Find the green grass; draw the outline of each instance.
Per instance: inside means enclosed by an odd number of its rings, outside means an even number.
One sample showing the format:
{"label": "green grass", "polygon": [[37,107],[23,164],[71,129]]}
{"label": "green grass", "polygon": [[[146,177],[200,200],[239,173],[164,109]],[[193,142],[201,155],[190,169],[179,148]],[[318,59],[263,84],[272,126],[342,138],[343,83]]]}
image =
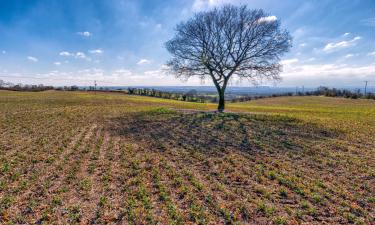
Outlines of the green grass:
{"label": "green grass", "polygon": [[253,224],[264,223],[273,224],[318,223],[339,224],[347,223],[370,224],[374,219],[375,196],[373,178],[375,174],[374,152],[375,146],[375,102],[370,100],[356,100],[322,97],[284,97],[264,99],[241,103],[228,103],[226,114],[214,114],[215,104],[192,103],[162,99],[111,93],[63,92],[50,91],[35,93],[0,91],[0,223],[54,223],[77,224],[84,223],[175,224],[193,223],[202,224]]}

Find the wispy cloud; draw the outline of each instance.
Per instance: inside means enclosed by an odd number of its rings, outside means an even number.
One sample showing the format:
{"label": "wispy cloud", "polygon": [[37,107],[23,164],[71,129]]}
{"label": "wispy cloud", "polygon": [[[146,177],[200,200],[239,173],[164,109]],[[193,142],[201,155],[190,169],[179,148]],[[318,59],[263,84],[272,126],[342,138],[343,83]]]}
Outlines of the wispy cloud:
{"label": "wispy cloud", "polygon": [[336,51],[337,50],[354,46],[358,43],[356,42],[362,38],[358,36],[350,40],[346,41],[337,42],[333,42],[326,44],[326,45],[323,49],[323,51],[328,52]]}
{"label": "wispy cloud", "polygon": [[224,4],[229,3],[233,3],[233,0],[195,0],[192,6],[193,11],[199,11],[208,9],[214,7]]}
{"label": "wispy cloud", "polygon": [[73,57],[79,59],[84,59],[88,61],[91,61],[91,58],[86,56],[86,54],[82,52],[71,53],[66,51],[62,51],[64,52],[60,52],[59,55],[62,56],[69,57]]}
{"label": "wispy cloud", "polygon": [[368,56],[375,56],[375,51],[373,52],[368,53]]}
{"label": "wispy cloud", "polygon": [[317,59],[314,57],[312,57],[308,59],[305,61],[310,62],[315,61]]}
{"label": "wispy cloud", "polygon": [[84,59],[88,59],[85,53],[81,52],[77,52],[75,56],[77,58]]}
{"label": "wispy cloud", "polygon": [[151,61],[147,59],[142,59],[138,61],[137,64],[138,65],[142,65],[149,64]]}
{"label": "wispy cloud", "polygon": [[30,56],[29,56],[26,58],[30,61],[34,62],[38,62],[39,61],[36,57]]}
{"label": "wispy cloud", "polygon": [[285,68],[282,74],[284,81],[293,83],[296,82],[312,82],[311,85],[320,85],[325,84],[328,82],[333,85],[337,85],[337,81],[352,84],[357,81],[361,81],[375,74],[375,65],[371,65],[353,66],[345,64],[298,64]]}
{"label": "wispy cloud", "polygon": [[114,70],[112,74],[113,76],[120,77],[128,77],[132,75],[132,72],[130,70],[126,69],[116,69],[118,70]]}
{"label": "wispy cloud", "polygon": [[84,31],[82,32],[77,32],[77,34],[81,36],[88,37],[93,36],[91,35],[93,34],[88,31]]}
{"label": "wispy cloud", "polygon": [[375,17],[371,17],[373,18],[369,18],[361,20],[361,24],[366,25],[364,26],[368,26],[375,27]]}
{"label": "wispy cloud", "polygon": [[6,54],[6,51],[4,50],[2,50],[2,54]]}
{"label": "wispy cloud", "polygon": [[94,50],[89,50],[89,53],[94,54],[102,54],[103,52],[103,50],[99,49],[92,49]]}
{"label": "wispy cloud", "polygon": [[344,33],[343,36],[345,37],[351,34],[348,32],[346,33]]}
{"label": "wispy cloud", "polygon": [[[92,85],[95,79],[99,85],[141,85],[139,84],[148,85],[174,85],[176,81],[173,76],[166,75],[161,71],[162,67],[159,68],[152,70],[141,72],[135,72],[131,70],[125,68],[117,69],[111,71],[107,71],[102,69],[96,68],[90,68],[78,70],[68,71],[52,70],[48,72],[38,74],[36,77],[39,79],[41,78],[45,79],[43,83],[56,85],[56,82],[51,79],[61,79],[60,85]],[[195,81],[195,84],[199,84],[200,80],[199,79]],[[11,74],[11,75],[16,77],[16,74]],[[49,81],[49,78],[53,81]]]}
{"label": "wispy cloud", "polygon": [[61,62],[54,62],[54,65],[59,66],[61,65]]}
{"label": "wispy cloud", "polygon": [[62,51],[64,52],[60,52],[59,55],[62,56],[72,56],[73,54],[66,51]]}
{"label": "wispy cloud", "polygon": [[294,59],[290,59],[282,60],[280,63],[283,65],[289,65],[295,63],[297,63],[299,60],[296,58],[292,58]]}

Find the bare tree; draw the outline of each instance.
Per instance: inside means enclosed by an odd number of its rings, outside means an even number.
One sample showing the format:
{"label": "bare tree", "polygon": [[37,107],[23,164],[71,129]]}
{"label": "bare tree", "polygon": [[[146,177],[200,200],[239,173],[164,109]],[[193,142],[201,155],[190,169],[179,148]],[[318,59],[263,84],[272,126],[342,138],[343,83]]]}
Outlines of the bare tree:
{"label": "bare tree", "polygon": [[169,69],[179,78],[189,78],[193,76],[198,76],[203,79],[208,77],[211,78],[218,92],[219,100],[218,111],[223,113],[225,105],[225,91],[229,81],[232,77],[236,76],[241,79],[248,79],[253,82],[265,78],[273,80],[280,79],[279,73],[281,72],[280,57],[291,48],[291,37],[287,31],[282,29],[280,23],[275,16],[266,15],[263,10],[251,10],[245,6],[238,6],[226,5],[220,8],[216,8],[210,11],[197,13],[190,20],[180,23],[176,28],[176,33],[174,37],[165,44],[167,49],[171,53],[172,58],[167,64]]}

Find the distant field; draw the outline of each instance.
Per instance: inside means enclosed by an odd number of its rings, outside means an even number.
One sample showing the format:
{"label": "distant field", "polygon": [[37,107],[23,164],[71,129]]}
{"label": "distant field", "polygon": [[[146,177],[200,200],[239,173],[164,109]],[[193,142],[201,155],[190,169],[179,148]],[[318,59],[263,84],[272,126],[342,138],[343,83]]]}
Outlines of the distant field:
{"label": "distant field", "polygon": [[33,93],[0,91],[0,223],[19,224],[31,223],[48,224],[257,224],[344,224],[348,223],[373,224],[375,215],[375,101],[320,97],[279,97],[226,105],[229,113],[221,114],[201,112],[215,109],[217,105],[184,102],[118,94],[74,92],[45,92]]}

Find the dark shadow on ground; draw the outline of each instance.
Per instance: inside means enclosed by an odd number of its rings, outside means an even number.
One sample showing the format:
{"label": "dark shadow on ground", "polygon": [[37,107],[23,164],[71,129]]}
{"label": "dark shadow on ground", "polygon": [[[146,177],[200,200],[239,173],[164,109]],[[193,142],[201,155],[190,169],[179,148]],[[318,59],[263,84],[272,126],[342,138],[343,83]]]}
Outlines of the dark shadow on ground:
{"label": "dark shadow on ground", "polygon": [[203,152],[216,154],[231,150],[236,150],[246,152],[254,152],[265,151],[269,152],[292,151],[300,151],[317,142],[338,136],[338,134],[333,131],[325,129],[314,124],[307,124],[299,120],[285,116],[243,114],[225,113],[224,114],[199,112],[195,113],[184,113],[163,109],[158,109],[152,111],[137,113],[132,113],[122,117],[114,118],[108,123],[108,128],[113,135],[120,135],[135,141],[145,143],[155,150],[161,150],[172,147],[198,150]]}

